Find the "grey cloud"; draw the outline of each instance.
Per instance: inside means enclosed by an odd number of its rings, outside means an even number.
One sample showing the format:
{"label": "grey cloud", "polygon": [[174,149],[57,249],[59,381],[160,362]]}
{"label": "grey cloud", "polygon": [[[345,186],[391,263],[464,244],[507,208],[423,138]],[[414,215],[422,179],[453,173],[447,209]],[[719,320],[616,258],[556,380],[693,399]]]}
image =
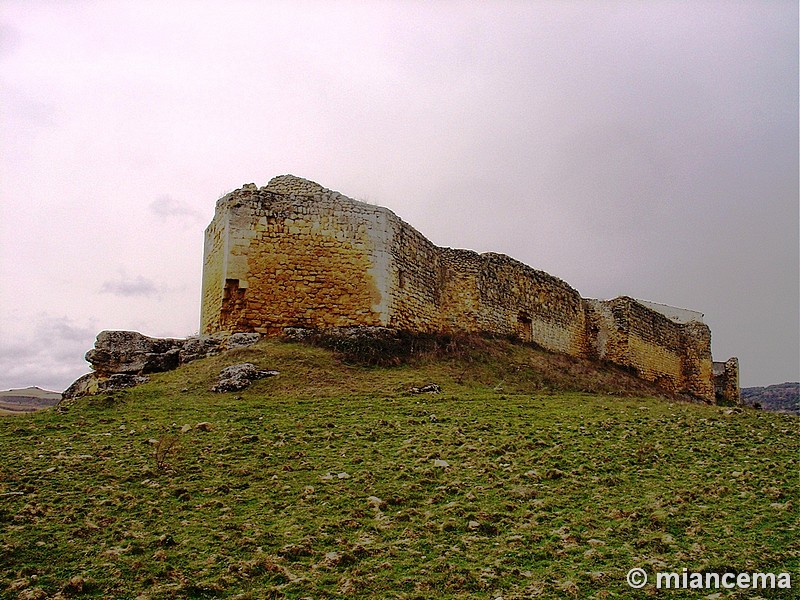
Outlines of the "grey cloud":
{"label": "grey cloud", "polygon": [[24,337],[11,338],[7,336],[0,338],[0,373],[2,377],[0,388],[5,389],[27,387],[33,385],[49,390],[62,391],[79,376],[89,371],[89,367],[83,359],[85,352],[92,347],[96,331],[89,326],[79,325],[67,318],[50,315],[39,315],[31,333]]}
{"label": "grey cloud", "polygon": [[154,282],[140,275],[132,278],[121,275],[119,279],[114,281],[104,281],[101,287],[100,292],[126,297],[145,296],[150,296],[156,294],[158,290]]}
{"label": "grey cloud", "polygon": [[12,54],[18,46],[21,38],[21,36],[18,29],[6,23],[0,22],[0,57]]}
{"label": "grey cloud", "polygon": [[170,196],[165,195],[159,197],[149,205],[149,210],[155,215],[163,219],[176,218],[196,222],[202,220],[202,215],[197,210],[185,203],[175,199]]}

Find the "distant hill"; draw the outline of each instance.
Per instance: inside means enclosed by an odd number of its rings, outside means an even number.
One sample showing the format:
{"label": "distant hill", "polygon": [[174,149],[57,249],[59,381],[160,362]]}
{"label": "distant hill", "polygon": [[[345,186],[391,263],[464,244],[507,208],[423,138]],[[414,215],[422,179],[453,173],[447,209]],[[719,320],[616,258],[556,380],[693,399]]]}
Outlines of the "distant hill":
{"label": "distant hill", "polygon": [[49,391],[36,387],[28,387],[28,388],[0,391],[0,415],[19,414],[32,412],[53,406],[59,402],[62,398],[61,393]]}
{"label": "distant hill", "polygon": [[786,412],[791,414],[800,415],[800,383],[796,382],[785,383],[763,387],[741,388],[741,396],[743,403],[749,406],[760,406],[762,409],[775,412]]}

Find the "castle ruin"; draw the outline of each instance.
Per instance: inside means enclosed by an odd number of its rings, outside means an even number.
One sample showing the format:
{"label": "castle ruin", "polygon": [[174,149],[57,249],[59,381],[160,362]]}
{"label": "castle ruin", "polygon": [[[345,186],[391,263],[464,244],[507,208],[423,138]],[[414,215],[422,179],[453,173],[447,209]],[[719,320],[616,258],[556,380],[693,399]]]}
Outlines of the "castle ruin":
{"label": "castle ruin", "polygon": [[708,402],[739,403],[737,359],[712,363],[709,331],[700,313],[620,296],[608,301],[586,299],[564,281],[501,254],[438,247],[388,209],[360,202],[301,178],[287,175],[273,178],[265,188],[248,184],[217,201],[215,215],[205,233],[201,324],[201,333],[237,332],[280,333],[287,327],[326,329],[359,326],[376,326],[415,332],[472,332],[514,336],[554,352],[613,363],[631,370],[669,392],[685,393]]}

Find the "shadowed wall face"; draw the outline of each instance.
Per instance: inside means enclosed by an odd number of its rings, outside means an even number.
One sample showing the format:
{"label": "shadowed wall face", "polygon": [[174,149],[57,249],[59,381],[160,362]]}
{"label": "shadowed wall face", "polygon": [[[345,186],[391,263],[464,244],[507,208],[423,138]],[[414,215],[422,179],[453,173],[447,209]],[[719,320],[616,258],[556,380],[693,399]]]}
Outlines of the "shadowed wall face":
{"label": "shadowed wall face", "polygon": [[215,217],[206,231],[201,322],[203,333],[250,331],[274,335],[287,326],[320,329],[355,326],[380,326],[417,332],[482,332],[513,336],[562,354],[593,357],[635,370],[639,376],[673,392],[685,392],[711,402],[715,397],[710,348],[710,332],[699,313],[623,297],[608,301],[587,300],[564,281],[501,254],[439,248],[389,210],[359,202],[300,178],[281,175],[262,188],[250,184],[223,197],[217,203]]}

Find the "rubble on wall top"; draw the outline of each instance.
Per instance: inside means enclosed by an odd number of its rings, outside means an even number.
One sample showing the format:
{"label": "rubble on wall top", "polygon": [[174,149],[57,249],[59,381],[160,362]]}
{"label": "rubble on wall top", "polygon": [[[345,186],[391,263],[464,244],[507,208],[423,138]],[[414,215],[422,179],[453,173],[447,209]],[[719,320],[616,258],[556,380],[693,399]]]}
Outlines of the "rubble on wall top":
{"label": "rubble on wall top", "polygon": [[339,194],[320,185],[315,182],[289,174],[273,177],[263,189],[266,191],[287,195],[291,194],[303,196],[312,196],[320,194]]}
{"label": "rubble on wall top", "polygon": [[596,311],[603,311],[605,307],[609,307],[622,304],[636,304],[652,312],[660,315],[673,323],[680,325],[687,325],[692,323],[704,325],[704,314],[693,310],[674,307],[665,304],[642,300],[623,295],[606,300],[587,298],[583,299],[592,306]]}
{"label": "rubble on wall top", "polygon": [[665,316],[674,322],[683,324],[695,321],[703,323],[704,314],[698,311],[670,306],[665,304],[642,300],[640,299],[634,299],[640,304]]}

